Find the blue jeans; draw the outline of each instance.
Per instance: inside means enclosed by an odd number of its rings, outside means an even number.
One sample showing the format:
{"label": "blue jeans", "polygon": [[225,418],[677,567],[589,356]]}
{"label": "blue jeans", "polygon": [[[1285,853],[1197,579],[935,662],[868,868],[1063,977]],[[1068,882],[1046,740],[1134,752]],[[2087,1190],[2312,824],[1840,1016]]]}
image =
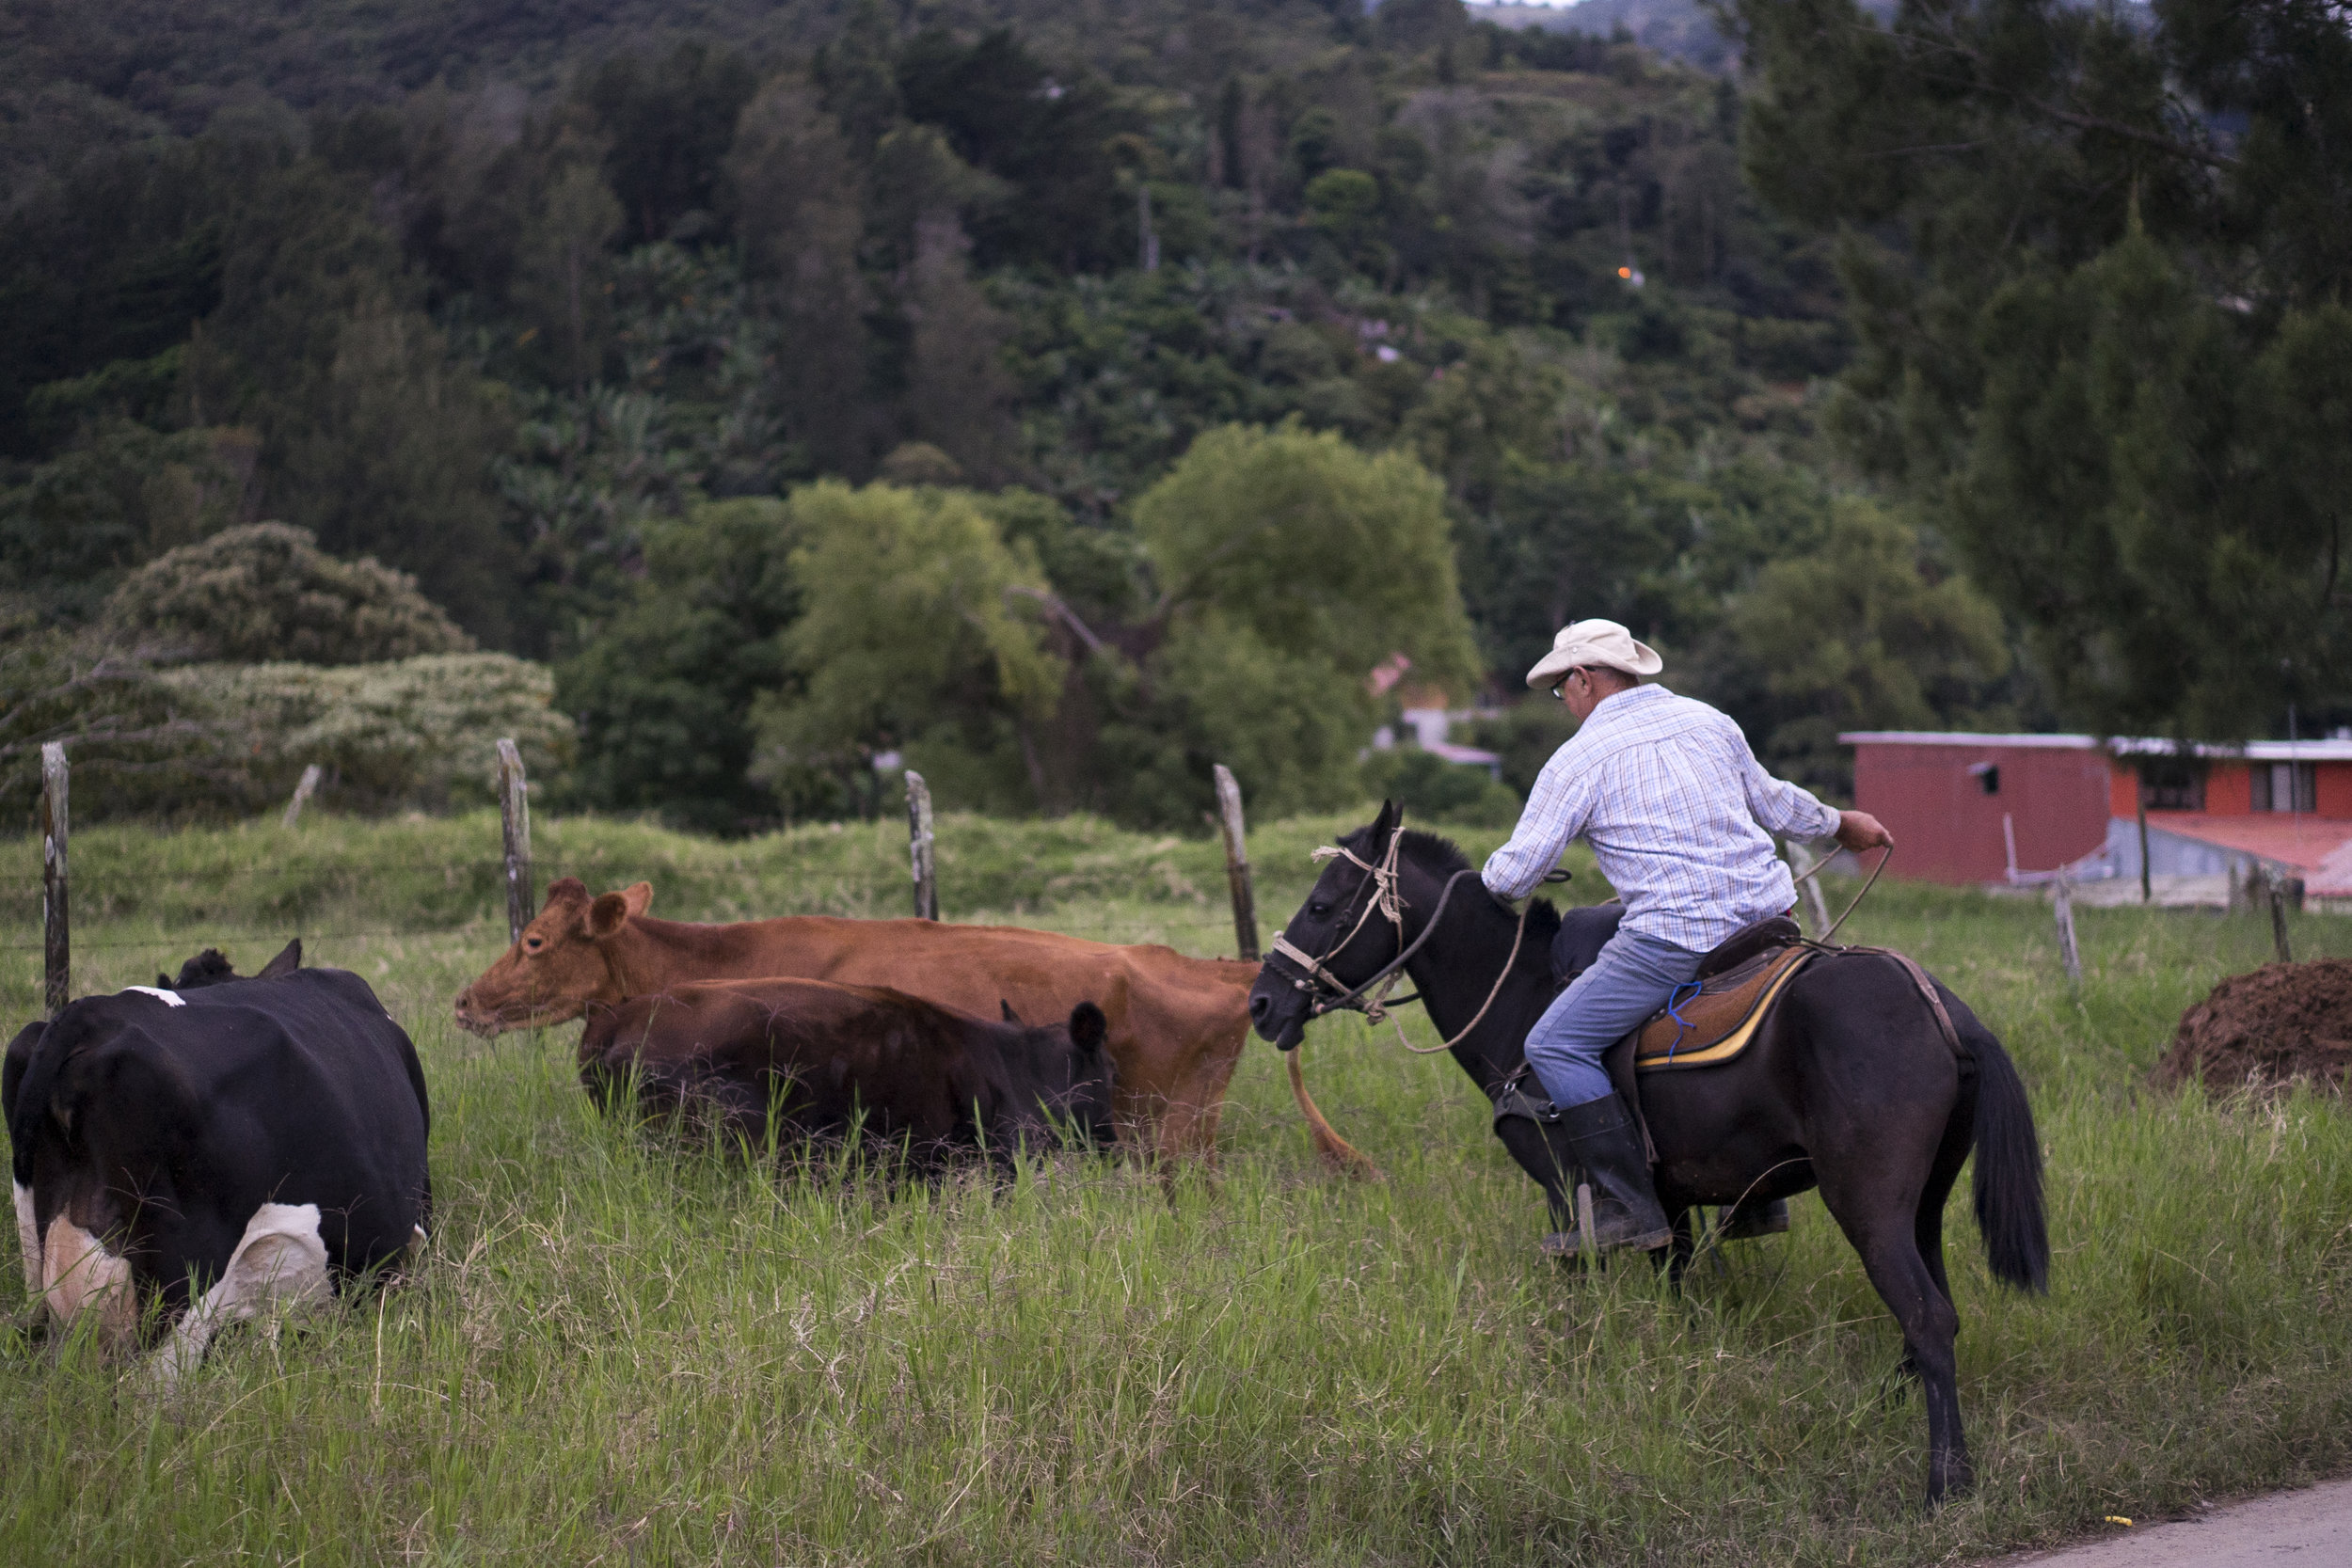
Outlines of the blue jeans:
{"label": "blue jeans", "polygon": [[1529,1034],[1525,1056],[1554,1104],[1563,1109],[1606,1098],[1613,1087],[1601,1061],[1610,1047],[1664,1006],[1677,987],[1692,979],[1703,955],[1659,939],[1621,930],[1603,946],[1596,961],[1553,1001]]}

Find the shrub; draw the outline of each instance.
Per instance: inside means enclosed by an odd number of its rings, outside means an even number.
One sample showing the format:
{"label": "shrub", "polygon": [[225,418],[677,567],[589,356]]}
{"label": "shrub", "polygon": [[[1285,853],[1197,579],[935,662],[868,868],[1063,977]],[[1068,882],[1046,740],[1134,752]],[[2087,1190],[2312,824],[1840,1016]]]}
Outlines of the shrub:
{"label": "shrub", "polygon": [[319,549],[310,531],[274,521],[234,528],[165,553],[131,574],[107,600],[103,621],[116,641],[152,643],[166,658],[254,664],[282,660],[315,666],[340,666],[471,651],[474,641],[416,588],[415,579],[367,558],[343,562]]}
{"label": "shrub", "polygon": [[549,783],[573,757],[573,723],[551,708],[552,676],[546,667],[502,655],[453,653],[347,668],[295,664],[199,665],[166,673],[163,680],[212,713],[234,721],[249,742],[249,799],[273,800],[291,790],[304,767],[314,762],[329,770],[325,800],[354,810],[439,809],[491,800],[496,739],[515,738],[532,775]]}

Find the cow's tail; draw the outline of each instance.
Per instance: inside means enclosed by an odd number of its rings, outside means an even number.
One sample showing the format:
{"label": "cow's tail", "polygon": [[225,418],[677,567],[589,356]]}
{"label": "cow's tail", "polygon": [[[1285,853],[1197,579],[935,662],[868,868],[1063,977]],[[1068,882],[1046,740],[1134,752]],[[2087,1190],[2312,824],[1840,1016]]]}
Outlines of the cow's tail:
{"label": "cow's tail", "polygon": [[1295,1048],[1285,1053],[1292,1091],[1306,1119],[1318,1154],[1325,1163],[1341,1173],[1374,1180],[1385,1179],[1376,1164],[1337,1133],[1311,1099],[1304,1084],[1300,1062],[1301,1049]]}
{"label": "cow's tail", "polygon": [[2036,1293],[2046,1291],[2050,1252],[2044,1212],[2041,1148],[2026,1089],[2008,1054],[1990,1031],[1979,1027],[1965,1032],[1964,1038],[1979,1068],[1975,1117],[1974,1207],[1991,1272],[2000,1282]]}
{"label": "cow's tail", "polygon": [[31,1185],[34,1149],[56,1087],[58,1076],[69,1053],[67,1032],[53,1020],[32,1050],[23,1079],[17,1086],[8,1128],[11,1145],[11,1165],[14,1181],[21,1185]]}

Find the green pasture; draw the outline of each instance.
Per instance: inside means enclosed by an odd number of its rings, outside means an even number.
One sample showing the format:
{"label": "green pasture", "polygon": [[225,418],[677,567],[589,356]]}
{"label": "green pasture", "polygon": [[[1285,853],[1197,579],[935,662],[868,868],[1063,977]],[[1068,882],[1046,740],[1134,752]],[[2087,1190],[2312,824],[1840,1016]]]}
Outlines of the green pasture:
{"label": "green pasture", "polygon": [[[232,1334],[184,1388],[164,1401],[82,1344],[0,1334],[0,1562],[774,1563],[1901,1563],[1957,1561],[2337,1471],[2352,1461],[2352,1374],[2341,1325],[2352,1276],[2352,1123],[2331,1099],[2151,1094],[2142,1083],[2185,1006],[2269,955],[2267,924],[2196,911],[2080,910],[2085,983],[2068,988],[2044,904],[1883,883],[1847,935],[1905,948],[1939,973],[2005,1037],[2031,1087],[2049,1162],[2054,1291],[2042,1300],[1995,1292],[1959,1196],[1950,1218],[1963,1402],[1980,1487],[1936,1517],[1923,1517],[1924,1414],[1889,1376],[1900,1351],[1891,1321],[1816,1198],[1799,1198],[1793,1234],[1703,1259],[1678,1300],[1638,1267],[1578,1281],[1536,1262],[1541,1202],[1486,1133],[1485,1105],[1449,1062],[1412,1057],[1354,1019],[1318,1024],[1306,1048],[1310,1082],[1333,1121],[1386,1170],[1380,1184],[1335,1180],[1316,1166],[1271,1049],[1254,1045],[1235,1078],[1220,1177],[1162,1183],[1118,1163],[1045,1156],[1003,1193],[977,1180],[890,1197],[853,1184],[777,1180],[757,1165],[600,1121],[572,1077],[573,1029],[479,1041],[450,1027],[452,995],[505,945],[494,816],[152,834],[109,827],[73,843],[77,990],[144,982],[214,942],[249,969],[299,931],[313,959],[361,973],[418,1040],[433,1092],[437,1226],[417,1278],[279,1336]],[[1221,860],[1212,841],[1141,838],[1095,823],[1007,824],[948,816],[940,830],[946,913],[1231,953]],[[621,822],[540,821],[542,875],[580,873],[595,891],[650,877],[660,913],[715,918],[809,911],[895,915],[908,903],[903,827],[890,822],[714,844]],[[38,844],[5,847],[8,1017],[34,1017],[40,982]],[[1338,818],[1271,824],[1251,842],[1269,931],[1289,914]],[[2314,916],[2295,924],[2298,954],[2352,956],[2352,921]],[[0,1281],[0,1318],[22,1323],[27,1303],[14,1267]],[[1603,895],[1586,868],[1569,895]]]}

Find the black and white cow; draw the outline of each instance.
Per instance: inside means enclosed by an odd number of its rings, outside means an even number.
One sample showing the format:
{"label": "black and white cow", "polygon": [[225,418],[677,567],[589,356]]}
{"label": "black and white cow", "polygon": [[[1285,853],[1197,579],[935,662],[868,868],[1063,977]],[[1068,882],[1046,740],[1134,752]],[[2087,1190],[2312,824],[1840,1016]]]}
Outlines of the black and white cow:
{"label": "black and white cow", "polygon": [[61,1322],[95,1312],[103,1334],[118,1346],[165,1339],[158,1373],[168,1380],[197,1366],[218,1327],[272,1307],[319,1302],[398,1259],[422,1236],[429,1211],[427,1091],[412,1043],[359,976],[336,969],[300,969],[298,942],[252,979],[236,977],[215,952],[189,961],[175,989],[141,987],[72,1002],[52,1022],[27,1025],[7,1048],[0,1100],[11,1144],[14,1205],[27,1286]]}

